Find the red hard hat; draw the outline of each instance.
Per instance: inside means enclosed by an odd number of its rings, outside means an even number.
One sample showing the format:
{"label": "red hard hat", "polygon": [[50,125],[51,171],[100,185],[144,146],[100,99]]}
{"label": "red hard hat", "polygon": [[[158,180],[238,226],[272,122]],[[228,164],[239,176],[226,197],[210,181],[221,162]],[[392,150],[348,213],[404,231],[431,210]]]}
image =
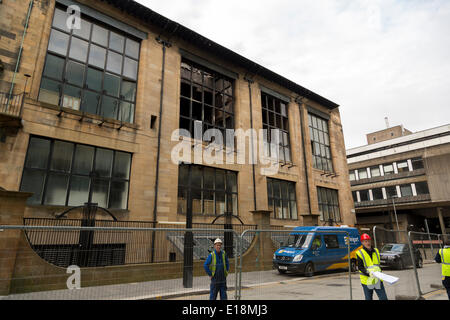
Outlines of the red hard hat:
{"label": "red hard hat", "polygon": [[365,233],[361,235],[361,241],[366,240],[371,240],[371,237],[367,234]]}

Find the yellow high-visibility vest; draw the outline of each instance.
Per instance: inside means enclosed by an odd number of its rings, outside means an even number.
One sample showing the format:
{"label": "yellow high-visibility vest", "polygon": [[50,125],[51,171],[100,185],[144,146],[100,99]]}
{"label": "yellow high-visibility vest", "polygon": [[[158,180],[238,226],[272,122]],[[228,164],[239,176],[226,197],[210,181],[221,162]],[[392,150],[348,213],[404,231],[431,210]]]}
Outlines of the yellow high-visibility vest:
{"label": "yellow high-visibility vest", "polygon": [[450,277],[450,248],[443,248],[445,249],[440,249],[439,252],[441,258],[442,268],[442,276],[445,277]]}
{"label": "yellow high-visibility vest", "polygon": [[[209,267],[213,277],[214,277],[216,269],[217,260],[216,259],[216,252],[215,250],[211,253],[212,257],[212,261]],[[222,250],[222,258],[224,269],[224,273],[226,278],[228,274],[228,272],[226,269],[226,264],[225,251]]]}
{"label": "yellow high-visibility vest", "polygon": [[[364,262],[364,266],[368,272],[373,271],[379,271],[381,270],[380,265],[380,257],[379,252],[377,248],[375,248],[373,254],[372,252],[372,257],[370,257],[366,250],[362,249],[358,250],[356,253],[363,261]],[[360,269],[359,271],[361,283],[365,285],[373,284],[375,283],[368,283],[368,281],[369,277],[364,274]]]}

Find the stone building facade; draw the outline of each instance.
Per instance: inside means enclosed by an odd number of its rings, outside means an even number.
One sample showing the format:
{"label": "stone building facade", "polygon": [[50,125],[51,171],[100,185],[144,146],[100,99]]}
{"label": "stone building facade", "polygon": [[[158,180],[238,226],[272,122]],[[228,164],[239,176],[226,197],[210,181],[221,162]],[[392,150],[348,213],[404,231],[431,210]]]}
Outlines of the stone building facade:
{"label": "stone building facade", "polygon": [[[187,194],[190,190],[194,222],[210,223],[218,216],[229,213],[239,217],[246,224],[253,224],[252,211],[271,210],[271,225],[351,225],[355,224],[343,133],[338,105],[227,49],[133,1],[5,0],[0,4],[0,57],[3,67],[0,76],[1,101],[0,186],[7,190],[33,193],[25,209],[25,217],[51,218],[68,208],[90,201],[109,209],[119,220],[150,221],[181,223],[186,222]],[[199,122],[203,131],[207,129],[281,129],[281,141],[275,146],[284,154],[278,161],[279,170],[269,177],[261,173],[267,165],[261,164],[237,163],[238,154],[234,151],[232,163],[191,165],[175,163],[171,160],[173,150],[180,142],[171,136],[176,129],[183,128],[192,133]],[[208,150],[206,142],[192,141],[193,150]],[[74,22],[75,29],[68,28],[67,21]],[[184,180],[185,174],[191,175],[192,181]],[[218,150],[218,154],[226,155],[227,150]],[[12,113],[13,108],[18,108],[20,112]]]}

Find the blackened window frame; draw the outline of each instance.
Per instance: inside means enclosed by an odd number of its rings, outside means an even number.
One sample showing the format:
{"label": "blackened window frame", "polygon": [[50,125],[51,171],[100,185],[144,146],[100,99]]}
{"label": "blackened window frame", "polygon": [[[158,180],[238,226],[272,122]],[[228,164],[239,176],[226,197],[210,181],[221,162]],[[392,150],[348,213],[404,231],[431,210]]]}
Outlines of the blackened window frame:
{"label": "blackened window frame", "polygon": [[[268,203],[268,207],[271,208],[272,206],[272,218],[279,220],[298,220],[298,212],[296,194],[296,183],[292,181],[271,178],[267,178],[267,187]],[[282,204],[287,201],[288,205],[287,209],[288,217],[283,217],[283,209],[286,207]],[[274,205],[277,200],[281,209],[281,217],[277,217],[277,207]],[[275,189],[273,186],[274,182],[279,184],[279,193],[277,197],[275,194]],[[286,186],[287,194],[282,195],[283,184]],[[291,199],[290,195],[293,188],[294,199]]]}
{"label": "blackened window frame", "polygon": [[[334,170],[331,151],[330,135],[329,124],[329,120],[321,117],[308,111],[309,133],[310,131],[311,148],[313,164],[313,167],[319,170],[326,172],[333,172]],[[325,126],[318,126],[319,120]],[[317,125],[314,127],[314,118]],[[325,154],[321,154],[323,149]],[[317,134],[313,133],[317,132]]]}
{"label": "blackened window frame", "polygon": [[[317,186],[317,197],[320,215],[320,220],[325,222],[332,221],[336,223],[342,221],[341,212],[340,214],[339,194],[338,190]],[[334,209],[333,210],[333,217],[330,217],[330,208]],[[324,207],[328,208],[327,209],[327,216],[325,216]],[[329,201],[328,195],[332,196]],[[324,193],[326,194],[325,199],[323,197]],[[336,203],[333,201],[336,200]]]}
{"label": "blackened window frame", "polygon": [[[179,164],[178,183],[177,208],[177,214],[186,215],[186,212],[180,212],[178,204],[180,200],[180,195],[184,196],[183,201],[187,202],[185,208],[187,209],[188,193],[188,189],[191,188],[191,194],[192,196],[192,191],[201,192],[202,196],[201,201],[201,213],[192,211],[193,216],[212,216],[216,217],[227,213],[232,215],[239,216],[239,204],[238,200],[239,196],[238,181],[238,172],[229,170],[194,164],[186,164],[182,163]],[[200,168],[202,176],[201,181],[202,187],[200,188],[192,187],[192,180],[189,186],[189,177],[192,173],[192,168]],[[204,199],[204,193],[213,193],[214,203],[214,214],[205,213]],[[218,213],[217,210],[216,193],[224,193],[225,208],[224,212]],[[205,187],[205,170],[210,170],[214,171],[214,175],[213,180],[214,188]],[[224,189],[217,189],[217,172],[222,172],[224,175]],[[228,186],[228,176],[229,174],[234,176],[236,191],[228,189],[232,186]],[[181,172],[182,168],[187,168],[187,184],[184,183],[181,178]],[[231,205],[231,211],[228,210],[229,206],[228,198],[232,200]],[[235,205],[236,212],[234,212],[234,207]],[[235,199],[235,204],[233,199]]]}
{"label": "blackened window frame", "polygon": [[[194,138],[194,129],[196,121],[201,121],[202,127],[202,138],[207,129],[217,129],[222,133],[223,139],[223,144],[226,144],[227,138],[226,133],[226,129],[235,129],[235,96],[235,80],[184,57],[182,57],[180,68],[180,102],[179,128],[187,130],[190,134],[191,138]],[[193,112],[194,104],[201,106],[201,119],[196,119]],[[199,71],[201,75],[201,83],[194,81],[193,73],[194,69]],[[206,103],[205,98],[205,90],[211,92],[211,104]],[[201,92],[201,100],[194,98],[194,92],[196,86]],[[223,114],[222,125],[216,122],[216,114]],[[206,85],[205,75],[211,77],[213,81],[211,86]],[[207,121],[205,114],[208,107],[211,111],[211,120]],[[189,105],[188,115],[183,108],[183,101],[187,101]],[[218,96],[223,98],[222,102],[222,107],[219,106],[218,100]],[[184,89],[184,86],[189,86],[189,92],[187,96],[185,93],[187,88]],[[231,110],[226,109],[227,101],[230,105]],[[228,119],[232,119],[230,123],[227,122]],[[183,67],[188,66],[188,68]]]}
{"label": "blackened window frame", "polygon": [[[292,155],[290,143],[289,124],[289,108],[286,102],[276,97],[265,92],[261,91],[262,120],[264,133],[264,154],[269,157],[275,157],[272,154],[272,130],[279,130],[280,133],[278,146],[278,160],[287,163],[292,163]],[[273,119],[273,126],[270,122],[270,119]],[[283,104],[284,106],[285,114],[283,114]]]}
{"label": "blackened window frame", "polygon": [[[73,207],[79,205],[84,205],[84,202],[76,205],[69,205],[70,194],[72,183],[74,177],[84,177],[89,179],[88,197],[85,202],[89,202],[92,198],[94,188],[96,180],[108,181],[108,199],[107,208],[114,210],[128,210],[129,200],[129,195],[131,175],[132,159],[133,158],[131,153],[122,151],[99,147],[91,145],[77,143],[63,140],[55,139],[39,136],[31,135],[29,141],[21,178],[20,187],[20,191],[24,191],[23,187],[25,171],[34,172],[42,172],[45,174],[42,189],[42,193],[40,203],[29,203],[30,205],[37,206]],[[61,174],[68,177],[66,188],[66,197],[64,204],[58,205],[45,204],[46,195],[48,188],[48,177],[52,174]],[[46,167],[45,169],[28,167],[26,166],[29,155],[31,142],[32,139],[38,139],[48,141],[50,142],[50,149],[47,156]],[[73,145],[70,167],[70,171],[53,170],[51,167],[55,142],[59,142],[71,144]],[[74,171],[74,167],[77,150],[77,146],[82,146],[95,149],[92,161],[91,170],[90,174],[76,173]],[[95,174],[95,170],[97,157],[97,149],[112,151],[113,153],[111,165],[111,173],[110,177],[106,177]],[[120,182],[128,184],[125,208],[118,208],[110,207],[112,184],[114,182]],[[114,177],[114,170],[117,152],[130,155],[130,166],[128,174],[128,179]]]}
{"label": "blackened window frame", "polygon": [[[41,77],[38,98],[39,102],[44,81],[50,81],[58,84],[58,91],[53,92],[58,94],[58,107],[64,107],[64,93],[67,87],[72,87],[78,89],[79,107],[79,111],[85,114],[94,114],[106,119],[111,119],[132,124],[135,123],[136,112],[137,88],[139,77],[139,64],[141,56],[141,40],[133,36],[116,29],[81,13],[81,19],[91,24],[90,29],[89,40],[79,35],[74,34],[74,29],[68,31],[60,28],[54,24],[57,10],[61,10],[65,13],[66,7],[60,4],[57,4],[53,13],[52,22],[50,29],[50,36],[53,31],[61,32],[69,37],[65,55],[49,50],[51,40],[49,36],[43,71]],[[83,65],[84,70],[82,86],[78,85],[69,82],[66,76],[67,68],[70,63],[74,63]],[[64,60],[61,79],[51,77],[44,74],[48,63],[49,56]],[[78,60],[70,57],[71,44],[73,39],[81,40],[88,44],[85,61]],[[101,91],[94,90],[87,87],[87,76],[89,69],[102,73],[101,85]],[[103,68],[97,66],[89,63],[90,52],[93,46],[99,47],[105,51],[104,63]],[[110,95],[105,89],[105,74],[110,74],[115,77],[119,78],[118,96]],[[121,73],[119,74],[113,71],[107,69],[109,53],[121,55],[122,60]],[[103,100],[108,98],[117,101],[114,113],[115,117],[104,117],[102,108]],[[83,110],[83,103],[89,93],[98,96],[96,109],[95,113]],[[97,42],[93,42],[94,25],[106,29],[107,33],[106,46]],[[109,47],[110,39],[112,33],[120,35],[124,38],[123,49],[123,53]],[[129,59],[137,63],[136,79],[131,78],[124,75],[125,67],[125,59]],[[122,92],[124,82],[130,82],[135,84],[135,88],[134,95],[131,100],[126,99]],[[138,57],[136,58],[126,53],[128,39],[138,43]],[[122,110],[122,104],[127,104],[131,106],[128,115],[124,118]]]}

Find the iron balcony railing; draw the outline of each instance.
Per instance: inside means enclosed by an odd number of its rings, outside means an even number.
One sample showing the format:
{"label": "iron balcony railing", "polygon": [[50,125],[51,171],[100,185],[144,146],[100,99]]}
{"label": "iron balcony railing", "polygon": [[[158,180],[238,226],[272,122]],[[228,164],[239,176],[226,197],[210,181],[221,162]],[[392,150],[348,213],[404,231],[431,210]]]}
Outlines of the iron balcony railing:
{"label": "iron balcony railing", "polygon": [[[24,226],[71,227],[81,227],[85,226],[107,228],[121,228],[125,230],[105,231],[92,231],[78,230],[72,231],[42,230],[26,230],[25,234],[31,248],[44,260],[59,267],[66,267],[70,265],[77,265],[81,267],[97,267],[104,266],[183,261],[185,231],[181,231],[186,225],[172,225],[156,223],[152,221],[123,221],[101,220],[74,219],[24,218]],[[195,233],[193,248],[194,259],[201,260],[205,259],[211,250],[214,239],[218,237],[224,239],[225,247],[229,245],[229,257],[233,253],[237,244],[235,239],[227,237],[223,229],[230,229],[240,234],[245,230],[256,230],[256,225],[192,223],[192,228],[204,231]],[[249,247],[254,237],[251,237],[244,242],[244,250]],[[174,231],[166,232],[164,228],[180,229],[180,232]],[[148,228],[156,228],[152,231],[148,231]],[[130,231],[126,228],[136,228]]]}
{"label": "iron balcony railing", "polygon": [[21,118],[24,101],[24,97],[25,95],[24,93],[16,94],[12,94],[0,92],[0,114],[2,115],[13,116],[11,117]]}

